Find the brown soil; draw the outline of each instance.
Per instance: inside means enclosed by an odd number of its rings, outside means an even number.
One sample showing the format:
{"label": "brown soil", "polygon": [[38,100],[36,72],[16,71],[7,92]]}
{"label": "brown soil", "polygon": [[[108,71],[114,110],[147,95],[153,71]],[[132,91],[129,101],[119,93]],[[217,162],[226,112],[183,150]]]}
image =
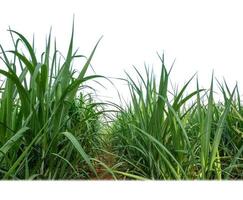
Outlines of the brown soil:
{"label": "brown soil", "polygon": [[[114,178],[110,172],[104,167],[98,163],[97,162],[96,169],[96,170],[98,177],[94,176],[95,177],[91,179],[93,180],[114,180]],[[115,159],[113,155],[111,154],[103,153],[103,155],[98,157],[97,159],[104,163],[107,167],[112,168],[115,164]]]}

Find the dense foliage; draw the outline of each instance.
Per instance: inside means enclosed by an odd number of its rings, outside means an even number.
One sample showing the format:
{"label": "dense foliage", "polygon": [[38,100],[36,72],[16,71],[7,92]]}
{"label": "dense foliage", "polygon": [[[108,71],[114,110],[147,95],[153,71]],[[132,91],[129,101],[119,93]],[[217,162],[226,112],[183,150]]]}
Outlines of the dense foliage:
{"label": "dense foliage", "polygon": [[[195,80],[194,76],[179,89],[171,90],[168,85],[171,71],[166,69],[163,56],[159,58],[162,64],[160,77],[158,83],[151,69],[145,67],[145,77],[134,67],[138,77],[131,77],[128,73],[126,79],[130,92],[131,101],[124,106],[109,102],[98,102],[94,94],[90,94],[85,90],[84,83],[103,77],[98,75],[85,75],[98,44],[98,42],[88,58],[80,55],[73,48],[73,29],[67,54],[65,59],[56,48],[56,42],[52,46],[51,32],[46,42],[46,47],[39,59],[35,52],[34,41],[32,45],[22,34],[12,30],[9,30],[13,43],[13,50],[5,50],[1,45],[1,64],[0,73],[1,77],[0,96],[0,179],[7,179],[169,179],[243,179],[243,157],[243,109],[237,84],[232,91],[226,83],[217,83],[223,101],[215,101],[215,79],[212,75],[210,90],[201,89],[196,79],[196,90],[188,92],[188,85]],[[73,60],[81,58],[87,59],[79,74],[73,70]]]}

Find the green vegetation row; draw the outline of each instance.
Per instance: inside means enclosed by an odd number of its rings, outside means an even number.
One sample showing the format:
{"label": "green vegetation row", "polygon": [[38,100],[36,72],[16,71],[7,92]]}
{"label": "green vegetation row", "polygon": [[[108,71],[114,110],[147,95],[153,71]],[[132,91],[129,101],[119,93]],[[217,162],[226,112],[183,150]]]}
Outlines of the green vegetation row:
{"label": "green vegetation row", "polygon": [[[73,26],[69,47],[65,57],[56,49],[56,42],[52,42],[51,32],[46,42],[46,47],[39,58],[35,52],[34,42],[30,42],[21,34],[13,30],[9,30],[13,45],[12,50],[5,50],[0,44],[0,79],[0,178],[17,180],[22,179],[30,180],[49,179],[137,179],[141,180],[148,179],[165,180],[176,179],[185,180],[196,179],[200,180],[209,179],[243,179],[243,108],[238,86],[230,89],[225,81],[221,83],[212,75],[210,89],[199,88],[199,81],[194,76],[179,88],[170,89],[169,85],[171,69],[167,69],[164,62],[164,56],[158,56],[161,62],[161,73],[159,77],[155,76],[152,70],[145,66],[143,75],[138,69],[134,68],[136,76],[132,77],[128,74],[122,80],[126,82],[130,92],[130,101],[123,106],[110,102],[101,102],[89,84],[92,80],[100,82],[108,78],[96,74],[86,75],[99,40],[88,57],[82,56],[73,48],[74,30]],[[73,64],[75,59],[85,59],[85,63],[78,72],[74,70]],[[219,90],[222,101],[215,100],[215,90]],[[188,86],[194,83],[196,87],[193,92],[188,90]]]}

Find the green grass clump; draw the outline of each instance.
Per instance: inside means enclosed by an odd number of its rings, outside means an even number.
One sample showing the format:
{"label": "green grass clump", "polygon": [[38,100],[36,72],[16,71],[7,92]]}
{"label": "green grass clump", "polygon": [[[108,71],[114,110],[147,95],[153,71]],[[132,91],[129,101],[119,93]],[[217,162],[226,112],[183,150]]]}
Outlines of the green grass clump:
{"label": "green grass clump", "polygon": [[114,150],[125,164],[121,168],[121,170],[126,170],[128,178],[132,174],[145,178],[153,179],[229,179],[242,178],[243,174],[242,165],[242,154],[243,148],[242,133],[242,107],[237,85],[233,91],[230,91],[226,83],[218,84],[225,102],[215,102],[214,97],[214,77],[212,77],[211,85],[209,90],[199,89],[198,82],[196,89],[188,94],[186,90],[193,77],[178,90],[171,92],[168,88],[169,75],[171,70],[168,72],[164,64],[164,57],[160,57],[162,68],[159,83],[158,85],[155,79],[155,75],[145,67],[146,75],[144,78],[135,67],[139,81],[137,82],[127,74],[127,82],[130,90],[131,102],[126,108],[121,107],[116,119],[112,127],[112,136]]}
{"label": "green grass clump", "polygon": [[93,163],[86,151],[92,152],[93,144],[97,143],[99,116],[103,113],[96,111],[99,105],[93,102],[92,98],[83,95],[76,99],[77,94],[81,85],[85,82],[100,77],[96,75],[87,76],[86,72],[98,44],[98,42],[83,67],[80,69],[80,73],[76,74],[72,67],[73,60],[83,57],[73,50],[73,42],[74,26],[73,28],[70,43],[66,57],[64,59],[56,48],[56,41],[52,47],[51,32],[46,42],[46,48],[38,60],[34,47],[23,35],[13,30],[9,30],[13,41],[13,50],[5,50],[0,45],[2,65],[0,73],[4,78],[1,86],[0,107],[0,175],[1,179],[57,179],[88,178],[91,174],[96,175]]}

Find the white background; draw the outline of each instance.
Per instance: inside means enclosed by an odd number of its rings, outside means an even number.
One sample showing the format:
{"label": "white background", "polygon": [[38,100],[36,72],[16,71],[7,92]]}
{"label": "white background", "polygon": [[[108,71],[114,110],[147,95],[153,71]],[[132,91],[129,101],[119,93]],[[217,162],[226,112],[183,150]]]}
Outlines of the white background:
{"label": "white background", "polygon": [[[155,52],[164,53],[168,69],[173,60],[177,59],[171,77],[173,83],[184,83],[197,71],[201,86],[208,87],[213,69],[220,82],[225,77],[228,83],[232,86],[238,81],[240,87],[242,83],[243,53],[243,6],[240,0],[205,0],[201,1],[197,0],[115,0],[60,0],[56,1],[44,0],[39,1],[27,0],[10,0],[6,1],[0,0],[0,42],[7,50],[11,41],[7,30],[8,26],[26,35],[31,40],[34,33],[39,53],[44,49],[45,39],[52,25],[53,34],[57,39],[58,48],[65,54],[67,48],[71,32],[72,18],[75,13],[75,47],[79,48],[81,54],[88,55],[100,36],[104,36],[98,48],[92,63],[97,74],[113,77],[124,77],[124,70],[133,73],[132,64],[142,71],[144,62],[153,67],[157,74],[160,70],[160,62]],[[108,92],[101,90],[101,95],[110,96],[116,101],[117,96],[112,86],[108,84]],[[117,82],[118,91],[122,92],[125,88]],[[76,66],[77,70],[82,66]]]}
{"label": "white background", "polygon": [[[58,48],[64,53],[68,46],[71,29],[73,13],[75,16],[75,45],[80,48],[80,53],[88,55],[99,38],[104,35],[103,39],[98,48],[92,63],[96,73],[113,77],[124,77],[124,70],[132,72],[132,64],[142,71],[144,62],[154,67],[156,72],[160,71],[160,67],[156,52],[165,52],[166,64],[169,66],[176,57],[176,63],[172,75],[172,82],[183,83],[197,71],[202,86],[208,86],[213,68],[220,81],[224,76],[232,86],[238,79],[240,88],[243,83],[242,77],[243,57],[243,10],[242,1],[230,0],[201,0],[149,0],[145,1],[139,0],[67,0],[63,1],[45,0],[36,1],[32,0],[0,0],[0,43],[8,50],[11,41],[7,30],[8,26],[24,34],[30,39],[35,34],[37,50],[44,49],[45,38],[52,25],[54,35],[57,39]],[[189,187],[185,186],[177,185],[165,190],[157,186],[158,194],[160,189],[170,198],[170,190],[172,196],[178,194],[177,190]],[[60,190],[52,184],[54,194],[50,191],[45,194],[53,194],[52,200],[61,191],[66,194],[72,196],[69,192],[70,188]],[[124,193],[120,192],[109,197],[109,192],[103,195],[105,199],[115,199],[121,195],[131,194],[128,187]],[[221,198],[226,197],[225,193],[234,195],[237,193],[230,193],[225,189],[220,191],[220,187],[215,187],[215,191],[210,189]],[[5,190],[6,194],[19,196],[15,189],[20,188],[26,189],[30,186],[23,186]],[[111,85],[104,94],[117,99]],[[40,191],[33,194],[36,198],[42,196],[45,192]],[[191,191],[200,191],[192,189],[196,187],[194,183],[189,185]],[[204,184],[201,189],[209,189],[212,187]],[[109,185],[105,186],[115,189],[121,186]],[[88,190],[99,197],[99,193],[85,189],[86,194]],[[119,91],[123,91],[123,87],[117,84]],[[197,197],[202,197],[200,192],[194,193]],[[137,188],[137,191],[145,193],[147,191]],[[59,199],[64,199],[69,197],[60,195]],[[84,190],[80,189],[80,199]],[[32,186],[25,194],[33,190]],[[148,185],[148,190],[155,188]],[[132,193],[135,200],[137,193]]]}
{"label": "white background", "polygon": [[218,199],[222,200],[237,199],[241,199],[242,189],[242,183],[238,181],[234,182],[222,181],[200,181],[202,182],[188,181],[183,182],[179,181],[116,181],[118,182],[110,181],[58,181],[54,182],[40,181],[28,181],[16,182],[11,181],[7,182],[0,182],[1,199],[16,200],[16,199],[33,200],[57,200],[55,199],[62,200],[104,200],[153,200],[157,199],[180,200],[201,200]]}

